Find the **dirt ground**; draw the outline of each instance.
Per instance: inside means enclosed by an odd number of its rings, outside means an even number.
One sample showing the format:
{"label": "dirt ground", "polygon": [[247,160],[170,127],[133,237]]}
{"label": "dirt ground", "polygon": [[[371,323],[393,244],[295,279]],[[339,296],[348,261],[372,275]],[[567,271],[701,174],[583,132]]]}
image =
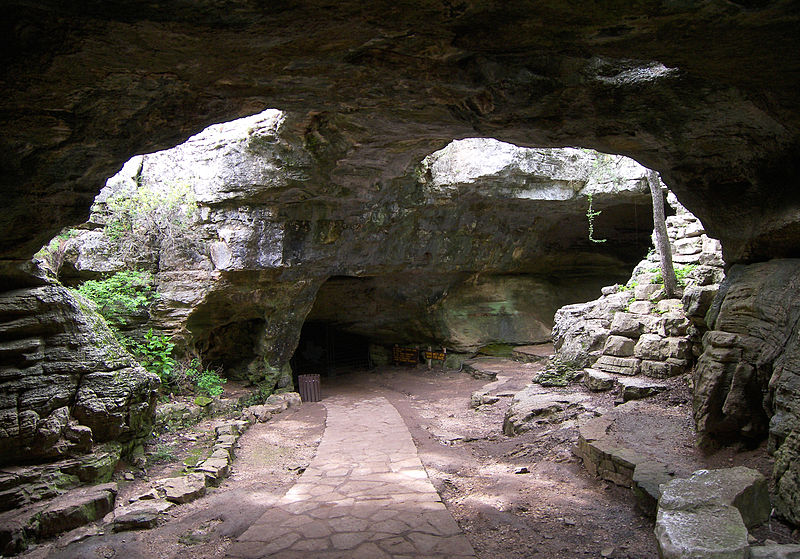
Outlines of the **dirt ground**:
{"label": "dirt ground", "polygon": [[[456,371],[392,368],[323,378],[323,394],[363,391],[387,397],[400,412],[418,447],[420,457],[436,489],[482,559],[606,557],[636,559],[657,557],[652,521],[637,510],[630,490],[597,479],[586,472],[571,450],[577,441],[577,417],[561,423],[544,423],[521,435],[509,438],[502,433],[503,418],[513,393],[531,381],[530,367],[515,375],[504,373],[505,382],[492,391],[500,396],[497,403],[469,409],[470,395],[489,383]],[[240,439],[232,474],[221,486],[195,502],[173,508],[161,526],[141,532],[98,533],[98,527],[80,529],[29,551],[24,558],[126,558],[130,557],[220,559],[232,541],[285,492],[308,464],[324,431],[325,411],[323,404],[305,404],[275,417],[267,423],[253,425]],[[740,453],[730,449],[704,457],[692,444],[689,397],[686,381],[676,380],[674,389],[652,400],[673,414],[685,411],[685,435],[678,436],[669,449],[689,462],[716,468],[742,464],[770,473],[771,460],[762,449]],[[119,499],[126,499],[146,487],[146,481],[180,471],[182,460],[208,446],[214,420],[208,420],[188,430],[171,433],[160,442],[171,445],[164,462],[150,467],[145,476],[126,483],[122,477]],[[775,519],[752,533],[758,542],[769,538],[783,544],[797,541],[798,534]],[[595,409],[614,408],[613,395],[594,395]],[[579,386],[563,390],[584,390]]]}

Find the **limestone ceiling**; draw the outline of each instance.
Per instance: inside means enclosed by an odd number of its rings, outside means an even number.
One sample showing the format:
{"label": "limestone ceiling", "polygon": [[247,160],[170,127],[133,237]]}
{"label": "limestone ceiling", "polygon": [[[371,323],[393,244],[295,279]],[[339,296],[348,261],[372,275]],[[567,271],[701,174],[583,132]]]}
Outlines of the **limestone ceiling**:
{"label": "limestone ceiling", "polygon": [[413,163],[457,137],[488,136],[528,146],[578,145],[629,155],[658,170],[688,208],[702,219],[710,233],[722,238],[729,262],[795,255],[800,247],[798,110],[800,51],[800,9],[790,1],[615,3],[544,1],[307,1],[279,2],[187,0],[161,3],[131,0],[123,2],[6,2],[0,37],[0,205],[0,257],[25,259],[63,226],[83,221],[97,192],[131,155],[172,146],[209,124],[275,107],[305,116],[296,132],[311,142],[320,128],[337,129],[342,145],[320,154],[332,182],[355,193],[404,174]]}

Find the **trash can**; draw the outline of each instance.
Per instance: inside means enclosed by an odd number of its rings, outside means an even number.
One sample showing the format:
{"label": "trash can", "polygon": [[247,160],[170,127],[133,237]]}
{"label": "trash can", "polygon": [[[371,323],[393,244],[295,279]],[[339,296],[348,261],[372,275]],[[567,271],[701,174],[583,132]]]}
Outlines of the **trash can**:
{"label": "trash can", "polygon": [[303,402],[317,402],[321,400],[320,391],[320,374],[303,374],[298,375],[299,393]]}

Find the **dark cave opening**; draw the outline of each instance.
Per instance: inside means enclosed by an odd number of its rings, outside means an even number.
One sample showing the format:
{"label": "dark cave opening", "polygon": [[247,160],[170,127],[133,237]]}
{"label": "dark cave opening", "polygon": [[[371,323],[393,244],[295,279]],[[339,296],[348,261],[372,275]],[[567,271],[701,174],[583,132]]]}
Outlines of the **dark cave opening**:
{"label": "dark cave opening", "polygon": [[369,349],[369,340],[363,336],[342,330],[328,322],[310,321],[303,324],[297,348],[290,361],[295,383],[299,374],[320,374],[324,376],[333,376],[344,371],[365,370],[372,368]]}

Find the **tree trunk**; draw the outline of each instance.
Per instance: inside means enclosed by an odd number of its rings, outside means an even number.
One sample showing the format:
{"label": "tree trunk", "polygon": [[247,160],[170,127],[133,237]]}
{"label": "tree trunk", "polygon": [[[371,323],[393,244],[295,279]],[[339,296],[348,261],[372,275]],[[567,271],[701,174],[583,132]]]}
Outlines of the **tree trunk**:
{"label": "tree trunk", "polygon": [[654,239],[655,246],[659,256],[661,270],[664,283],[665,298],[674,298],[677,294],[677,281],[673,266],[671,249],[666,227],[663,195],[659,176],[656,171],[650,170],[647,175],[653,205]]}

